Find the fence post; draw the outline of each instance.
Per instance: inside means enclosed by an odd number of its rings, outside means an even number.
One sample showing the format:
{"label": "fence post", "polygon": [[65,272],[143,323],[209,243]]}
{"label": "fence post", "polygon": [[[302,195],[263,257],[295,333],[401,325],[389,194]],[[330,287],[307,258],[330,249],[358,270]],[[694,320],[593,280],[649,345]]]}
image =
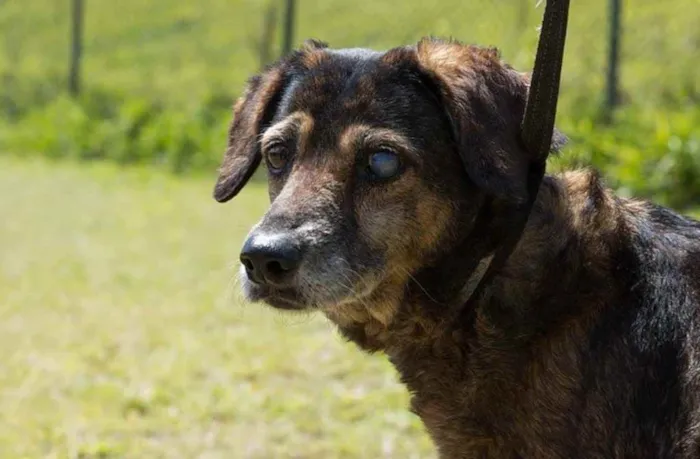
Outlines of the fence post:
{"label": "fence post", "polygon": [[282,55],[286,55],[291,52],[292,48],[294,31],[295,7],[296,0],[285,0],[284,27],[283,33],[282,50],[281,48]]}
{"label": "fence post", "polygon": [[612,119],[612,114],[619,101],[619,74],[621,23],[621,8],[622,10],[621,0],[609,0],[609,36],[608,57],[606,83],[605,120],[609,123]]}
{"label": "fence post", "polygon": [[73,96],[77,96],[80,91],[80,87],[82,48],[83,28],[84,6],[84,0],[72,0],[72,17],[71,40],[70,71],[69,69],[69,88],[70,92]]}
{"label": "fence post", "polygon": [[272,50],[277,18],[277,14],[276,5],[272,2],[270,2],[264,14],[259,46],[259,62],[260,72],[272,60]]}

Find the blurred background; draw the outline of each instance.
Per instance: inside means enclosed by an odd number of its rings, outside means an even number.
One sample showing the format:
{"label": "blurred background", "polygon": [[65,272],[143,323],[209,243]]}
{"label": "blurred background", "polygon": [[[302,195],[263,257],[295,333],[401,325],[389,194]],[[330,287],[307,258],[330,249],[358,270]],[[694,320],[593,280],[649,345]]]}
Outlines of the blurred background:
{"label": "blurred background", "polygon": [[[531,70],[543,7],[534,0],[406,0],[402,2],[359,0],[119,0],[0,0],[0,457],[335,458],[430,458],[436,456],[418,420],[407,411],[408,397],[383,356],[367,356],[342,341],[322,318],[278,313],[242,302],[234,277],[242,238],[268,205],[264,182],[256,179],[232,204],[216,205],[210,197],[218,161],[222,157],[231,106],[249,76],[307,37],[322,39],[335,47],[371,47],[381,49],[411,43],[426,35],[451,36],[467,42],[499,46],[505,60],[520,70]],[[620,194],[645,197],[697,216],[700,208],[700,7],[697,0],[591,0],[572,2],[558,123],[572,142],[550,167],[597,166]]]}

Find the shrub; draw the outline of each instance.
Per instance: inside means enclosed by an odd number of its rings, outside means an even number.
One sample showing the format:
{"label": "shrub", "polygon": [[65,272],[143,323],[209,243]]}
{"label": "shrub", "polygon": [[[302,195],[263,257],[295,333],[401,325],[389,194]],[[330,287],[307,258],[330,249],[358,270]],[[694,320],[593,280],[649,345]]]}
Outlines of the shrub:
{"label": "shrub", "polygon": [[84,94],[76,100],[64,95],[59,95],[32,108],[16,119],[8,117],[5,123],[0,123],[0,150],[5,152],[42,154],[54,158],[70,157],[84,160],[107,159],[123,164],[151,164],[165,166],[177,173],[214,166],[220,159],[226,136],[226,126],[230,117],[230,97],[219,94],[212,94],[196,106],[187,110],[164,109],[159,103],[140,98],[111,95],[98,91]]}
{"label": "shrub", "polygon": [[572,140],[572,145],[557,162],[557,167],[587,164],[593,165],[603,171],[609,182],[620,194],[650,198],[679,209],[700,204],[700,107],[689,106],[676,111],[645,110],[638,107],[629,107],[618,113],[614,124],[610,126],[601,125],[589,117],[567,122],[567,132]]}

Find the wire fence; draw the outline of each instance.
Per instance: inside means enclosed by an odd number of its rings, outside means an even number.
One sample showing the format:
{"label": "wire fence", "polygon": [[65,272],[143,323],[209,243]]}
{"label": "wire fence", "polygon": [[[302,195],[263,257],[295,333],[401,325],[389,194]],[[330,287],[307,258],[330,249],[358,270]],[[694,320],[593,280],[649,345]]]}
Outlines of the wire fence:
{"label": "wire fence", "polygon": [[[103,1],[69,0],[71,7],[64,3],[43,1],[42,17],[32,17],[32,8],[19,8],[18,3],[0,2],[0,22],[3,10],[11,11],[0,24],[6,30],[4,56],[6,73],[12,72],[13,61],[51,59],[36,53],[42,51],[41,36],[30,23],[49,22],[54,36],[46,37],[45,47],[54,55],[52,42],[63,41],[68,51],[67,86],[70,93],[77,95],[83,86],[82,80],[94,80],[94,70],[89,65],[114,67],[115,61],[104,63],[104,57],[113,58],[126,52],[120,46],[151,48],[166,36],[189,47],[213,34],[202,34],[200,28],[221,27],[220,19],[206,12],[218,11],[230,17],[232,24],[216,33],[229,37],[210,43],[201,43],[200,65],[221,66],[222,62],[212,62],[213,55],[231,51],[228,61],[238,69],[245,66],[248,74],[254,71],[251,61],[259,68],[281,54],[287,53],[303,38],[341,37],[343,44],[350,46],[399,45],[425,34],[450,35],[462,39],[505,47],[510,57],[516,53],[517,63],[527,68],[537,38],[535,30],[542,11],[535,0],[484,0],[462,4],[454,1],[410,2],[392,6],[385,2],[373,4],[366,2],[275,0],[256,2],[210,0],[199,3],[171,2],[174,10],[183,9],[183,14],[164,19],[162,2],[148,2],[140,5],[133,1],[120,3],[119,7],[107,7]],[[572,24],[567,52],[567,67],[572,60],[585,67],[575,84],[580,87],[586,85],[585,79],[600,81],[601,102],[608,113],[619,104],[625,103],[628,78],[626,67],[653,66],[663,67],[681,62],[684,68],[694,68],[700,46],[700,8],[686,8],[693,0],[664,5],[654,0],[629,1],[624,10],[622,0],[592,0],[572,5]],[[150,63],[177,61],[180,46],[149,56]],[[680,84],[692,92],[698,92],[694,69]],[[662,69],[656,68],[647,72],[646,84],[658,79]],[[68,41],[61,39],[55,31],[57,24],[63,24]],[[122,61],[122,68],[112,70],[120,74],[129,63]],[[140,35],[141,39],[127,41],[127,37]],[[239,84],[240,78],[229,80],[229,84]],[[36,8],[42,0],[28,2]],[[645,88],[633,88],[643,95]]]}
{"label": "wire fence", "polygon": [[[605,110],[608,118],[619,100],[618,90],[622,5],[620,0],[608,0],[609,4],[608,58],[607,62]],[[84,0],[72,0],[71,29],[71,49],[69,71],[69,91],[76,96],[80,92],[80,68],[83,46]],[[266,11],[258,47],[259,61],[264,64],[272,59],[272,37],[277,26],[276,21],[276,9],[274,4],[270,3]],[[282,41],[281,45],[282,55],[291,52],[294,43],[295,29],[296,0],[284,0],[284,11],[282,17]],[[521,21],[528,15],[527,2],[521,1],[519,15]]]}
{"label": "wire fence", "polygon": [[[607,18],[608,26],[606,40],[607,53],[605,87],[604,110],[604,118],[609,121],[614,108],[620,103],[619,75],[620,61],[620,44],[622,37],[622,0],[608,0],[608,13]],[[280,21],[282,30],[281,53],[285,54],[290,52],[294,44],[296,20],[297,0],[284,0],[283,13],[279,21],[277,11],[278,5],[269,2],[265,12],[259,40],[256,46],[260,67],[273,59],[273,37]],[[68,88],[71,94],[77,95],[80,91],[81,81],[81,62],[83,47],[83,28],[85,11],[84,0],[71,0],[72,4],[71,25],[70,59],[68,81]],[[518,20],[523,28],[527,17],[530,13],[527,6],[532,2],[524,1],[519,1]]]}

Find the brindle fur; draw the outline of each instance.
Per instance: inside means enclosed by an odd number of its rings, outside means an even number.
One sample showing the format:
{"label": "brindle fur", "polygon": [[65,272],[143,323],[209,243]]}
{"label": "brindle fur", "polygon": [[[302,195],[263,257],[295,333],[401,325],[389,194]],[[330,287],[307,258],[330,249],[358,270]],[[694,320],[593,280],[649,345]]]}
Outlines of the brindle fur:
{"label": "brindle fur", "polygon": [[[294,157],[284,174],[268,176],[272,207],[251,233],[293,233],[305,246],[305,255],[292,289],[278,290],[244,281],[247,297],[286,309],[319,309],[337,324],[341,333],[367,351],[387,353],[412,395],[412,409],[422,420],[443,458],[700,457],[700,223],[649,203],[619,198],[604,187],[595,171],[577,171],[544,178],[532,215],[518,246],[488,286],[475,308],[452,322],[465,300],[463,290],[476,266],[475,253],[492,254],[511,207],[524,199],[528,157],[517,137],[527,95],[528,79],[501,62],[495,50],[427,38],[416,46],[397,48],[384,53],[365,50],[331,50],[319,42],[310,42],[251,81],[248,92],[236,105],[227,152],[214,196],[222,202],[234,196],[250,177],[270,143],[285,142]],[[372,183],[363,171],[368,151],[384,146],[400,151],[406,166],[401,176],[387,183]],[[492,216],[493,226],[476,232],[474,223],[479,212]]]}

